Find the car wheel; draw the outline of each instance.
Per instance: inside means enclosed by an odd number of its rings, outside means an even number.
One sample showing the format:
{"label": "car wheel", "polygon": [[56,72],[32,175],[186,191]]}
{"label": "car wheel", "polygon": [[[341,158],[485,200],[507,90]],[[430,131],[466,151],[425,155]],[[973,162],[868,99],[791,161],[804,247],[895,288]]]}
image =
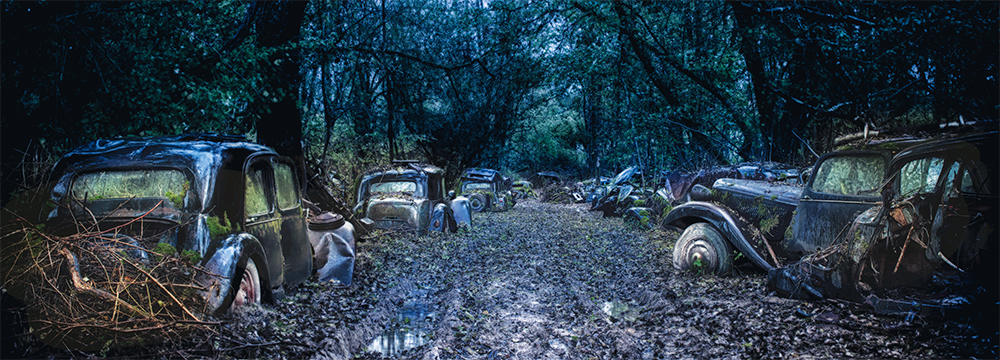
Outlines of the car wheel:
{"label": "car wheel", "polygon": [[261,303],[261,291],[259,271],[253,259],[248,257],[246,265],[239,280],[237,291],[235,295],[231,306],[230,311],[238,310],[252,304]]}
{"label": "car wheel", "polygon": [[733,255],[732,247],[712,225],[703,222],[690,225],[678,239],[674,248],[673,261],[674,267],[681,270],[688,270],[726,276],[732,269]]}
{"label": "car wheel", "polygon": [[476,193],[470,195],[469,200],[469,205],[472,210],[478,212],[482,212],[486,207],[486,202],[487,204],[486,197],[482,194]]}

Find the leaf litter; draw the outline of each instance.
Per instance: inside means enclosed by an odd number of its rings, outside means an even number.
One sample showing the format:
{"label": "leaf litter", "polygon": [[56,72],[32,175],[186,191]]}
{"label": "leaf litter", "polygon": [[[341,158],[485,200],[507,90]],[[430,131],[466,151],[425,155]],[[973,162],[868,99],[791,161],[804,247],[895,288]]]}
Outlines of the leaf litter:
{"label": "leaf litter", "polygon": [[395,232],[377,232],[358,244],[354,285],[343,290],[312,281],[292,289],[278,304],[252,308],[207,335],[141,349],[123,349],[102,355],[199,358],[434,359],[647,359],[670,358],[688,359],[853,358],[900,358],[997,357],[997,334],[979,334],[975,326],[959,321],[881,316],[862,305],[836,301],[809,302],[777,297],[765,286],[765,274],[745,263],[726,278],[676,271],[670,262],[677,232],[635,229],[614,218],[603,218],[599,212],[588,212],[585,204],[566,205],[523,200],[509,212],[475,214],[475,227],[452,234],[433,233],[421,236]]}

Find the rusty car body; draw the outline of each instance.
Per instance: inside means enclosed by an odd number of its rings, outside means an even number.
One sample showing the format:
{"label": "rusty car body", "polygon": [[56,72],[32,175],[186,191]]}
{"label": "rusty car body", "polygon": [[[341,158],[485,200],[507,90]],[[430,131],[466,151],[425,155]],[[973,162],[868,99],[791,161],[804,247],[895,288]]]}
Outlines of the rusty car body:
{"label": "rusty car body", "polygon": [[512,186],[512,193],[515,199],[518,200],[531,197],[535,197],[536,195],[532,188],[532,184],[527,181],[522,180],[518,181],[515,181]]}
{"label": "rusty car body", "polygon": [[601,197],[605,194],[607,186],[611,184],[611,178],[605,177],[595,177],[597,178],[583,180],[574,184],[575,188],[572,195],[576,203],[592,203],[597,199]]}
{"label": "rusty car body", "polygon": [[[888,163],[879,201],[854,218],[844,236],[835,244],[805,257],[798,262],[772,270],[769,274],[769,286],[786,295],[798,298],[837,298],[869,303],[879,311],[942,315],[963,305],[979,302],[979,309],[993,310],[991,316],[996,326],[999,277],[997,228],[1000,223],[1000,187],[998,183],[1000,163],[1000,138],[996,132],[927,142],[902,150]],[[902,302],[883,298],[904,292],[908,300]],[[923,290],[911,294],[901,289],[917,289]]]}
{"label": "rusty car body", "polygon": [[[277,300],[284,296],[284,289],[305,282],[313,272],[313,249],[308,238],[298,173],[291,160],[264,146],[243,141],[241,137],[197,134],[128,140],[100,140],[81,146],[62,157],[53,169],[54,186],[51,192],[52,201],[59,206],[48,215],[47,227],[56,235],[76,233],[81,225],[101,230],[117,227],[118,236],[141,245],[136,251],[138,257],[162,243],[182,251],[198,253],[203,271],[196,279],[205,301],[203,313],[220,314],[247,303]],[[339,233],[353,244],[353,230],[346,227]]]}
{"label": "rusty car body", "polygon": [[436,166],[421,164],[415,161],[394,161],[390,167],[371,169],[356,180],[355,191],[357,203],[353,211],[357,217],[373,222],[375,228],[414,231],[421,233],[429,231],[457,231],[460,225],[472,226],[472,216],[468,198],[460,196],[453,197],[451,192],[445,195],[444,171]]}
{"label": "rusty car body", "polygon": [[691,192],[691,201],[675,208],[664,218],[663,225],[685,229],[674,249],[674,266],[681,269],[697,269],[724,275],[731,270],[735,249],[756,266],[769,271],[769,284],[780,292],[802,298],[838,298],[861,302],[879,303],[869,295],[881,295],[890,289],[928,284],[932,278],[943,279],[950,270],[968,274],[967,278],[989,278],[991,298],[996,299],[997,222],[998,217],[997,174],[998,139],[996,130],[983,133],[945,136],[933,139],[906,138],[870,141],[862,145],[824,155],[817,162],[805,186],[778,182],[718,179],[711,189],[696,185]]}
{"label": "rusty car body", "polygon": [[495,212],[506,211],[513,207],[517,203],[511,191],[511,180],[503,176],[497,171],[492,169],[476,168],[465,169],[460,178],[460,194],[464,197],[468,198],[470,208],[476,212],[491,211]]}
{"label": "rusty car body", "polygon": [[881,142],[870,146],[832,152],[824,155],[816,162],[814,174],[804,186],[798,182],[725,178],[718,178],[710,189],[699,184],[692,186],[688,193],[689,201],[674,208],[663,218],[662,226],[683,229],[674,252],[674,266],[683,269],[696,268],[723,275],[731,269],[735,250],[741,253],[756,266],[768,270],[829,246],[860,211],[868,209],[881,200],[877,193],[891,156],[920,141],[912,140]]}

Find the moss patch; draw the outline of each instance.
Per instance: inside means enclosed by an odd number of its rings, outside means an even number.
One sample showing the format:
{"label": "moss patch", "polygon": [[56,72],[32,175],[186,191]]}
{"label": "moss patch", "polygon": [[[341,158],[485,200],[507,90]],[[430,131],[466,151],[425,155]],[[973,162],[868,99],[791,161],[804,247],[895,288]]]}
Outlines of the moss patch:
{"label": "moss patch", "polygon": [[206,222],[209,229],[210,237],[214,239],[219,236],[232,232],[232,226],[227,226],[222,224],[220,218],[217,216],[212,216],[207,218]]}

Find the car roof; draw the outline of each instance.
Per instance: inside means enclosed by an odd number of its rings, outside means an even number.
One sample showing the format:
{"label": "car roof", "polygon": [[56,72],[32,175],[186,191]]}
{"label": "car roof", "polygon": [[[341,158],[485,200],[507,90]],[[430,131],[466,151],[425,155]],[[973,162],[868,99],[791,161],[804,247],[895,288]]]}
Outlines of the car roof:
{"label": "car roof", "polygon": [[54,166],[51,181],[53,185],[52,194],[56,201],[61,200],[68,192],[69,182],[75,173],[120,169],[177,169],[188,173],[194,183],[191,189],[197,192],[202,207],[207,206],[212,196],[219,169],[241,170],[247,159],[254,155],[261,154],[278,155],[275,151],[268,147],[243,141],[239,138],[230,136],[198,134],[185,134],[185,135],[130,139],[98,140],[81,146],[65,154]]}
{"label": "car roof", "polygon": [[436,166],[427,164],[411,162],[399,162],[392,165],[384,165],[369,169],[360,176],[366,178],[378,176],[403,176],[409,174],[424,174],[443,175],[444,170]]}
{"label": "car roof", "polygon": [[222,165],[224,161],[240,168],[246,159],[253,154],[266,153],[277,155],[273,149],[262,145],[241,141],[239,137],[216,135],[192,134],[132,139],[98,140],[81,146],[67,153],[58,161],[53,170],[53,174],[100,169],[133,167],[146,168],[176,168],[189,169],[194,175],[202,175]]}
{"label": "car roof", "polygon": [[981,150],[986,149],[995,150],[1000,142],[1000,133],[994,131],[990,132],[958,137],[940,139],[933,141],[924,142],[914,146],[907,148],[896,155],[890,166],[891,167],[897,163],[906,161],[911,158],[918,157],[924,154],[957,151],[967,151],[972,150],[971,147],[975,147]]}
{"label": "car roof", "polygon": [[502,176],[497,170],[481,168],[469,168],[464,171],[461,177],[464,180],[482,181],[486,181],[493,182],[502,180]]}

